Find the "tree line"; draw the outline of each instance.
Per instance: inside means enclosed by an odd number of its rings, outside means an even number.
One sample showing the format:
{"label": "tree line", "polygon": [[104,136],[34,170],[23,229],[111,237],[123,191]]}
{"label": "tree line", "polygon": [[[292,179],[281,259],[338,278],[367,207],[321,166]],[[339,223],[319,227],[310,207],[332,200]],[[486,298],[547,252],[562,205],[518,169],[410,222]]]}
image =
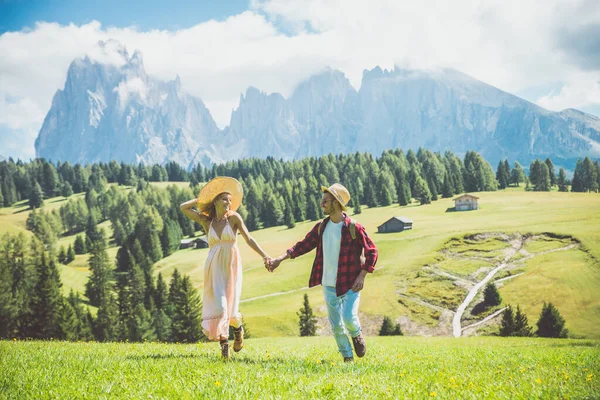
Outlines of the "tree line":
{"label": "tree line", "polygon": [[[301,160],[245,159],[206,168],[199,165],[188,172],[175,163],[146,167],[142,164],[135,166],[113,162],[82,166],[65,163],[52,164],[41,158],[28,163],[0,161],[0,187],[4,206],[26,199],[32,208],[25,225],[36,237],[35,243],[44,250],[46,268],[56,269],[56,263],[67,264],[73,261],[76,254],[87,254],[90,273],[85,292],[87,303],[98,311],[95,316],[79,309],[85,305],[76,293],[68,297],[70,306],[78,316],[78,323],[88,327],[96,340],[160,340],[195,341],[202,337],[198,327],[188,328],[195,323],[183,322],[173,312],[174,305],[161,276],[155,277],[152,272],[153,264],[177,250],[182,237],[194,235],[202,227],[187,219],[177,205],[196,196],[203,182],[222,175],[237,177],[245,190],[244,204],[239,210],[250,230],[284,224],[291,228],[298,221],[322,219],[322,212],[319,206],[320,187],[336,182],[343,182],[352,194],[351,206],[356,214],[361,212],[361,205],[373,207],[395,204],[407,205],[415,199],[422,204],[465,192],[492,191],[506,184],[519,185],[524,182],[538,191],[545,187],[538,178],[554,176],[551,160],[530,166],[530,177],[526,177],[517,161],[511,171],[507,160],[501,161],[495,176],[490,165],[477,152],[467,152],[463,160],[449,151],[442,154],[420,149],[416,152],[397,149],[383,152],[377,160],[367,153],[306,158]],[[1,272],[12,276],[11,285],[2,287],[2,295],[10,294],[12,311],[5,308],[2,315],[30,319],[35,309],[24,303],[12,287],[21,283],[19,268],[14,269],[11,259],[15,242],[21,240],[8,235],[0,243],[5,250]],[[597,163],[584,159],[572,185],[577,188],[598,189],[590,180],[599,176]],[[189,278],[179,277],[171,280],[182,294],[179,298],[196,304]],[[45,211],[44,199],[62,194],[68,200],[58,209]],[[19,337],[48,337],[46,332],[42,336],[30,328],[10,327],[10,333]],[[46,273],[31,272],[26,286],[32,290],[41,278],[53,280],[53,271]],[[148,183],[152,181],[183,181],[191,182],[187,189],[172,185],[163,190]],[[61,237],[76,235],[74,243],[66,248],[55,245]],[[116,260],[110,260],[106,252],[108,245],[119,247]],[[60,309],[68,309],[63,300],[46,303],[56,305],[55,315],[62,315]],[[29,271],[35,271],[39,264],[31,254],[27,259]],[[560,171],[555,183],[560,186]],[[118,185],[127,186],[126,190],[119,189]],[[110,230],[108,236],[101,226]],[[84,196],[71,196],[83,192]]]}
{"label": "tree line", "polygon": [[[201,324],[201,300],[189,277],[180,275],[176,269],[168,286],[159,273],[153,286],[151,299],[145,299],[146,289],[143,275],[136,267],[132,268],[127,279],[122,279],[122,274],[114,281],[114,273],[107,253],[104,235],[101,230],[99,236],[93,243],[90,250],[89,263],[92,273],[86,285],[85,294],[89,299],[87,305],[80,295],[71,291],[67,297],[62,294],[62,285],[55,254],[35,237],[29,239],[23,234],[14,235],[6,234],[0,242],[0,339],[22,338],[65,340],[131,341],[157,340],[175,342],[193,342],[202,339]],[[96,312],[94,316],[88,304],[94,305]]]}

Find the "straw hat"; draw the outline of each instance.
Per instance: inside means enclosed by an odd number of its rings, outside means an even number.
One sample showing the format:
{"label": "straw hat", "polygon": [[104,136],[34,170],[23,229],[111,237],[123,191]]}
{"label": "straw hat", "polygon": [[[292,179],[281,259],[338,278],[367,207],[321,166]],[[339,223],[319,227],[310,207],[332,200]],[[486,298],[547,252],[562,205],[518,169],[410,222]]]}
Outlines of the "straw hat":
{"label": "straw hat", "polygon": [[215,177],[202,188],[198,196],[197,203],[198,210],[201,210],[208,205],[211,204],[218,195],[225,192],[231,194],[232,197],[230,209],[232,211],[236,211],[242,203],[243,193],[243,189],[241,183],[234,178],[228,177]]}
{"label": "straw hat", "polygon": [[338,183],[335,183],[328,188],[324,186],[321,186],[322,192],[328,192],[340,203],[342,210],[347,211],[346,205],[350,199],[350,195],[347,189],[342,185]]}

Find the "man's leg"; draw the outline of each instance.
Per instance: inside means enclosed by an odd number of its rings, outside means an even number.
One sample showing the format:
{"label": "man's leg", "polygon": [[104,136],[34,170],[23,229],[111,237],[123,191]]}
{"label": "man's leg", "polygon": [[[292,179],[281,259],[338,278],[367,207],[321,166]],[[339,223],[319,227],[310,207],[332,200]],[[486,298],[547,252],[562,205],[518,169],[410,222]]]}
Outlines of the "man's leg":
{"label": "man's leg", "polygon": [[344,330],[344,324],[342,314],[342,297],[337,297],[335,287],[331,287],[323,286],[323,291],[328,313],[328,317],[334,337],[337,343],[338,349],[344,358],[349,358],[353,356],[352,347],[348,338]]}
{"label": "man's leg", "polygon": [[363,357],[366,352],[366,343],[361,332],[360,322],[358,316],[358,311],[360,300],[360,292],[356,292],[351,289],[343,296],[342,313],[342,317],[346,328],[352,339],[357,357]]}

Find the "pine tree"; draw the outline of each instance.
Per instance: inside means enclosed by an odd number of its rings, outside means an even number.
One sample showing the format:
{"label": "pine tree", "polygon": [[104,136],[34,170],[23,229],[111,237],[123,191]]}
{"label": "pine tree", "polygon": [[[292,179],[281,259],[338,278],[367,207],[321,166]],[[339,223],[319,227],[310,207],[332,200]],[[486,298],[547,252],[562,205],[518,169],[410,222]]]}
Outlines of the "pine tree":
{"label": "pine tree", "polygon": [[319,218],[319,207],[315,198],[314,197],[310,197],[308,201],[307,214],[308,219],[312,221],[317,221]]}
{"label": "pine tree", "polygon": [[32,317],[30,335],[35,338],[46,339],[63,339],[64,335],[61,329],[61,319],[63,300],[61,289],[62,284],[60,280],[60,275],[53,260],[43,250],[41,258],[36,266],[38,279],[33,294],[33,298],[31,307]]}
{"label": "pine tree", "polygon": [[73,193],[72,187],[70,183],[67,181],[63,183],[61,190],[61,195],[64,197],[70,197]]}
{"label": "pine tree", "polygon": [[531,326],[529,326],[527,317],[521,310],[518,305],[516,311],[514,320],[515,324],[514,329],[514,336],[528,337],[532,336]]}
{"label": "pine tree", "polygon": [[299,320],[299,326],[300,336],[316,336],[316,318],[313,313],[313,311],[309,303],[308,295],[304,294],[303,302],[303,306],[297,313]]}
{"label": "pine tree", "polygon": [[431,192],[430,192],[426,182],[420,176],[416,178],[415,185],[415,198],[420,201],[421,205],[427,204],[431,204]]}
{"label": "pine tree", "polygon": [[407,174],[403,168],[400,168],[398,174],[398,180],[396,185],[398,201],[401,206],[407,205],[411,203],[411,194],[410,185]]}
{"label": "pine tree", "polygon": [[58,261],[62,264],[66,264],[66,253],[65,249],[63,245],[61,245],[57,256]]}
{"label": "pine tree", "polygon": [[182,234],[181,229],[176,221],[170,219],[165,222],[160,237],[161,244],[163,251],[164,257],[168,256],[178,249],[182,238]]}
{"label": "pine tree", "polygon": [[171,336],[171,318],[167,315],[169,308],[169,300],[168,298],[169,294],[167,286],[163,279],[162,275],[160,272],[157,277],[156,288],[154,292],[154,303],[155,305],[153,317],[154,322],[153,325],[158,340],[163,341],[168,341]]}
{"label": "pine tree", "polygon": [[379,336],[390,336],[394,328],[392,321],[388,316],[384,316],[382,324],[379,331]]}
{"label": "pine tree", "polygon": [[550,186],[554,186],[558,183],[557,182],[554,165],[552,161],[548,158],[543,162],[547,165],[550,181]]}
{"label": "pine tree", "polygon": [[398,322],[395,326],[393,323],[390,317],[384,316],[383,322],[379,332],[379,336],[402,336],[403,334],[399,323]]}
{"label": "pine tree", "polygon": [[29,206],[33,209],[41,207],[43,205],[43,201],[44,197],[42,189],[38,182],[34,180],[32,184],[31,192],[29,196]]}
{"label": "pine tree", "polygon": [[286,202],[284,217],[284,222],[286,226],[290,229],[295,227],[296,225],[293,213],[291,207],[288,202],[287,204]]}
{"label": "pine tree", "polygon": [[484,303],[489,306],[496,306],[501,304],[502,300],[497,288],[495,284],[490,282],[486,286],[484,290]]}
{"label": "pine tree", "polygon": [[524,171],[522,167],[518,161],[515,161],[513,169],[511,175],[511,182],[517,186],[519,186],[521,182],[525,182],[525,176]]}
{"label": "pine tree", "polygon": [[95,340],[104,342],[117,340],[119,338],[118,325],[118,308],[112,292],[106,294],[106,296],[102,297],[99,305],[96,319],[92,323]]}
{"label": "pine tree", "polygon": [[91,211],[88,216],[85,233],[86,235],[86,243],[90,244],[99,240],[100,236],[100,233],[97,225],[97,221],[94,215]]}
{"label": "pine tree", "polygon": [[536,325],[538,327],[536,334],[541,337],[558,338],[566,338],[568,334],[568,331],[565,327],[565,321],[555,306],[551,303],[544,303],[543,307]]}
{"label": "pine tree", "polygon": [[76,254],[84,254],[88,251],[87,250],[84,239],[81,235],[77,235],[75,239],[74,246],[74,250]]}
{"label": "pine tree", "polygon": [[103,235],[91,244],[89,264],[90,275],[85,286],[85,293],[89,300],[91,305],[98,307],[103,303],[106,307],[110,306],[109,302],[103,302],[104,299],[111,296],[114,287],[113,278],[113,273],[109,257],[106,251],[106,243]]}
{"label": "pine tree", "polygon": [[86,341],[94,339],[92,328],[88,315],[83,308],[82,301],[78,293],[76,294],[71,290],[67,299],[68,302],[71,306],[75,313],[77,320],[76,325],[72,333],[73,335],[72,340],[82,340]]}
{"label": "pine tree", "polygon": [[76,254],[72,246],[70,245],[69,244],[65,257],[65,264],[68,264],[72,262],[75,258]]}
{"label": "pine tree", "polygon": [[551,187],[551,181],[548,168],[545,163],[540,163],[538,167],[538,182],[534,190],[539,191],[550,191]]}
{"label": "pine tree", "polygon": [[501,189],[505,189],[508,185],[508,180],[504,170],[505,165],[503,161],[500,161],[497,168],[496,175],[496,180],[498,181],[500,190]]}
{"label": "pine tree", "polygon": [[574,172],[571,187],[571,192],[586,192],[585,181],[585,171],[582,159],[578,159]]}
{"label": "pine tree", "polygon": [[355,191],[355,193],[352,195],[351,199],[353,206],[353,213],[356,214],[354,215],[361,214],[362,210],[359,197],[358,196]]}
{"label": "pine tree", "polygon": [[501,325],[499,332],[500,336],[508,337],[509,336],[513,336],[515,331],[515,325],[514,314],[511,306],[510,305],[504,310]]}
{"label": "pine tree", "polygon": [[201,329],[201,312],[202,304],[198,292],[194,289],[188,276],[185,276],[176,282],[172,281],[169,295],[172,308],[172,329],[171,340],[176,342],[189,343],[199,341],[203,336]]}
{"label": "pine tree", "polygon": [[568,190],[567,179],[565,170],[561,167],[559,171],[559,176],[558,174],[557,182],[558,188],[560,192],[567,192]]}
{"label": "pine tree", "polygon": [[445,198],[449,198],[453,196],[453,189],[448,172],[446,172],[444,177],[444,181],[442,191],[442,196]]}

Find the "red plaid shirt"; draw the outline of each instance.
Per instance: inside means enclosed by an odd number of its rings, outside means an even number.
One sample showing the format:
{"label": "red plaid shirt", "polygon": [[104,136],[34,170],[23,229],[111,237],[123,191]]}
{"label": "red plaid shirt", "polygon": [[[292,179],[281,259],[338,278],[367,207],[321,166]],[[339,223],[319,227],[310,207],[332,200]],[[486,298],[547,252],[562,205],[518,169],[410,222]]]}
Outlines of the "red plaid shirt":
{"label": "red plaid shirt", "polygon": [[[352,239],[349,227],[351,219],[344,213],[343,224],[341,234],[340,252],[339,256],[336,286],[336,294],[340,296],[347,292],[353,285],[362,268],[368,272],[373,272],[378,257],[378,253],[374,244],[367,234],[363,226],[357,223],[355,224],[356,230],[356,238]],[[316,247],[316,256],[313,265],[309,282],[309,288],[321,284],[323,273],[323,259],[322,236],[325,227],[330,218],[328,216],[326,219],[317,223],[304,239],[298,242],[292,247],[286,251],[292,259],[309,252]],[[365,263],[361,264],[361,254],[364,248]],[[319,227],[322,222],[324,225],[319,234]]]}

